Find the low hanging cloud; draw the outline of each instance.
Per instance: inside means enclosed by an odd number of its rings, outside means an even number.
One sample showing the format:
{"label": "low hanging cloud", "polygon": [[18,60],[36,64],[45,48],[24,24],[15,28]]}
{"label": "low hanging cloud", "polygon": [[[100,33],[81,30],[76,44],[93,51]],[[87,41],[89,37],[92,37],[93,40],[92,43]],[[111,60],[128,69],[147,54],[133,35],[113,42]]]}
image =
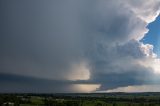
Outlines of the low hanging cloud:
{"label": "low hanging cloud", "polygon": [[104,91],[97,91],[98,93],[109,92],[130,92],[128,93],[133,92],[133,93],[136,92],[152,92],[150,91],[155,92],[159,92],[160,90],[160,85],[155,85],[157,84],[151,85],[153,84],[149,85],[145,85],[133,86],[119,87],[115,89]]}
{"label": "low hanging cloud", "polygon": [[[22,83],[18,81],[13,82],[7,80],[10,75],[14,75],[19,78],[19,76],[23,76],[27,79],[31,79],[35,83],[39,82],[38,86],[48,86],[49,91],[45,87],[37,92],[88,92],[96,90],[104,90],[133,85],[137,85],[158,83],[160,70],[159,69],[160,62],[153,50],[153,46],[150,44],[144,44],[140,41],[148,31],[147,26],[150,22],[153,22],[160,12],[160,0],[147,0],[149,1],[141,0],[100,0],[102,1],[94,0],[86,0],[77,1],[79,0],[59,1],[46,1],[40,0],[30,1],[20,0],[8,1],[1,1],[1,8],[0,12],[2,16],[0,19],[1,24],[0,27],[1,40],[0,51],[0,73],[9,75],[0,82],[7,81],[7,83],[1,83],[3,86],[2,93],[7,87],[8,89],[10,83],[17,86],[21,86]],[[30,81],[27,80],[28,85],[28,89],[35,88],[34,84],[30,84]],[[35,79],[42,79],[39,81]],[[12,91],[10,88],[8,91]],[[30,93],[32,90],[28,90]],[[50,89],[56,87],[55,89]],[[63,86],[56,86],[61,85]]]}

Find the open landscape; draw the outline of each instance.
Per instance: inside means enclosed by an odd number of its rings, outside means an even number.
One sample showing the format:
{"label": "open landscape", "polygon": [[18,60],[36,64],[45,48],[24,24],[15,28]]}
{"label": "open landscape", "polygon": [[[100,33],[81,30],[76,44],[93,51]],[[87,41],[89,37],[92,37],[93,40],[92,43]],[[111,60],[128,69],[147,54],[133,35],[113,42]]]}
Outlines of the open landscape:
{"label": "open landscape", "polygon": [[160,106],[160,0],[0,0],[0,106]]}
{"label": "open landscape", "polygon": [[3,106],[160,106],[160,93],[79,93],[75,94],[75,93],[70,94],[68,93],[62,94],[56,93],[58,94],[0,94],[0,105]]}

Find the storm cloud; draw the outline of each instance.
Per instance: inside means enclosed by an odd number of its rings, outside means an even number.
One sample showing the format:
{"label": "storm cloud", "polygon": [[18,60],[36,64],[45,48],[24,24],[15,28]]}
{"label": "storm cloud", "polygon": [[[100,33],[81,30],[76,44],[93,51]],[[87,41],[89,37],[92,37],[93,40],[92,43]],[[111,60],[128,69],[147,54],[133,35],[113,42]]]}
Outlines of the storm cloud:
{"label": "storm cloud", "polygon": [[[0,89],[3,92],[46,92],[85,92],[85,90],[88,92],[96,90],[104,90],[113,89],[119,87],[134,85],[152,84],[160,81],[158,77],[160,74],[160,70],[157,68],[160,64],[159,60],[153,50],[153,46],[150,44],[144,44],[140,41],[148,31],[147,26],[150,22],[153,22],[160,12],[160,1],[158,0],[111,0],[80,0],[82,1],[74,0],[64,0],[60,1],[56,0],[33,0],[2,0],[0,3],[0,11],[1,15],[0,20],[0,36],[1,40],[0,45],[0,71],[2,78],[0,79],[3,89]],[[87,89],[81,90],[76,88],[81,85],[81,88],[86,88],[86,86],[95,85],[97,86],[91,86],[91,90]],[[27,90],[22,90],[22,82],[25,82]],[[9,89],[5,91],[5,89],[15,85],[15,89]],[[12,80],[12,78],[20,78],[17,80]],[[34,90],[36,87],[41,89],[38,90]],[[47,85],[47,88],[42,87]],[[33,80],[34,84],[31,84]]]}

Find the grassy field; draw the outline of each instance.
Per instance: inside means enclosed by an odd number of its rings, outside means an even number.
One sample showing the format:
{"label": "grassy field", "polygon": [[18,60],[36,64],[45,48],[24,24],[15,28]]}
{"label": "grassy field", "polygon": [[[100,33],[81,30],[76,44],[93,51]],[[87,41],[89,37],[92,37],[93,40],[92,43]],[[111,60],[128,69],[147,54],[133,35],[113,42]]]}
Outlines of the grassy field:
{"label": "grassy field", "polygon": [[160,93],[119,93],[102,93],[100,94],[96,93],[90,94],[0,94],[0,106],[160,106]]}

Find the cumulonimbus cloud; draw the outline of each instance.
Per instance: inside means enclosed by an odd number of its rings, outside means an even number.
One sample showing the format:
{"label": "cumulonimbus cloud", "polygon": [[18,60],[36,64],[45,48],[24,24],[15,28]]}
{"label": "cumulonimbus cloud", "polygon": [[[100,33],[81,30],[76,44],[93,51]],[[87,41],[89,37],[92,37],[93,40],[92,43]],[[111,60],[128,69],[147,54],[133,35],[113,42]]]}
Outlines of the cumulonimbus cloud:
{"label": "cumulonimbus cloud", "polygon": [[[38,78],[53,80],[58,80],[62,81],[67,80],[73,82],[77,81],[77,84],[97,84],[100,90],[110,89],[124,86],[145,84],[153,82],[152,76],[153,77],[157,76],[154,70],[159,68],[150,64],[158,60],[159,60],[153,52],[153,46],[148,44],[144,44],[140,41],[148,31],[147,26],[150,22],[154,21],[160,11],[160,0],[147,0],[149,1],[141,0],[103,0],[99,1],[95,0],[86,0],[77,1],[79,0],[59,1],[41,1],[43,0],[32,1],[17,0],[9,2],[4,1],[0,4],[3,4],[1,11],[3,17],[0,20],[2,22],[1,27],[1,33],[2,41],[0,47],[0,55],[1,61],[0,72],[3,73],[13,74]],[[154,78],[154,81],[158,81],[159,79]],[[68,83],[64,86],[72,84]],[[70,92],[74,89],[68,90]],[[159,65],[159,62],[155,63]],[[76,87],[72,87],[77,89]]]}

